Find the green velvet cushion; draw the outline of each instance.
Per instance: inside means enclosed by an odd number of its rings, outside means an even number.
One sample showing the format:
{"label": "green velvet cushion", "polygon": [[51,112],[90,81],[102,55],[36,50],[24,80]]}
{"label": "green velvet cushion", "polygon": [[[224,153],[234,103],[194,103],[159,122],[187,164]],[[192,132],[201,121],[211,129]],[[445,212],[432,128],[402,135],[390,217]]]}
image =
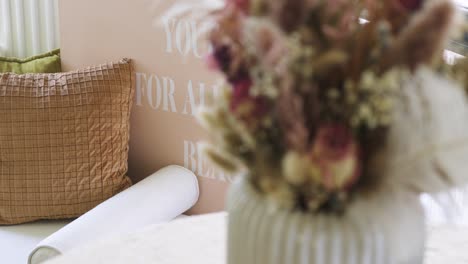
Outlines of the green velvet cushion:
{"label": "green velvet cushion", "polygon": [[24,59],[8,58],[4,57],[0,57],[0,73],[5,72],[12,72],[17,74],[32,73],[52,73],[61,72],[60,50],[58,49],[48,53]]}

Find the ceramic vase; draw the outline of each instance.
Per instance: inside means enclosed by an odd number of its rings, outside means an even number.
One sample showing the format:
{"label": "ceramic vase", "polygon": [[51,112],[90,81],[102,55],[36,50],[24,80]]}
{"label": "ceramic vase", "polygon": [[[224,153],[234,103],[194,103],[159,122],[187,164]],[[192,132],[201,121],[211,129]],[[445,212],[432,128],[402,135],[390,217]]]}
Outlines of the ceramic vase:
{"label": "ceramic vase", "polygon": [[227,207],[229,212],[228,227],[228,264],[388,264],[423,264],[425,233],[424,212],[417,197],[407,196],[399,194],[388,194],[383,197],[378,196],[358,198],[352,202],[343,215],[327,214],[314,214],[277,208],[271,200],[258,193],[246,179],[240,179],[232,186],[229,194]]}

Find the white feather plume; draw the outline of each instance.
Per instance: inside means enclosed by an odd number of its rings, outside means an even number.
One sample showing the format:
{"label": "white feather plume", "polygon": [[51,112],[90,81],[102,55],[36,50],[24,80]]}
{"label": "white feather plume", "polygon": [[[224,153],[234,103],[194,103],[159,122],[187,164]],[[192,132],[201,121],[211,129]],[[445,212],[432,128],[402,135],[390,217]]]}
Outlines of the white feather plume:
{"label": "white feather plume", "polygon": [[468,108],[465,94],[462,88],[456,84],[443,78],[430,70],[422,68],[413,76],[409,76],[402,84],[401,95],[395,106],[394,120],[389,132],[388,142],[383,154],[387,160],[384,164],[387,168],[381,168],[384,175],[383,179],[389,188],[405,189],[418,193],[424,193],[437,194],[468,183]]}

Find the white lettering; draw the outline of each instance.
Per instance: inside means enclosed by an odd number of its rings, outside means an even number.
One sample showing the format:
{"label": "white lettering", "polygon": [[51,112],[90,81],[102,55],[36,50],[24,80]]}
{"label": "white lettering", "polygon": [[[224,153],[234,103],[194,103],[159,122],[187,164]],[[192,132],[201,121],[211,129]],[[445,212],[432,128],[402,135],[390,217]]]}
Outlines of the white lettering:
{"label": "white lettering", "polygon": [[[203,38],[205,36],[204,35],[200,33],[209,32],[209,28],[211,27],[211,23],[206,22],[202,24],[197,26],[197,25],[193,20],[191,24],[192,34],[192,45],[194,56],[198,58],[203,58],[205,53],[206,55],[212,52],[213,48],[211,44],[207,40]],[[206,48],[203,53],[204,53],[203,55],[199,50],[199,45],[197,45],[201,42],[206,43]]]}
{"label": "white lettering", "polygon": [[[161,104],[161,84],[160,79],[157,77],[159,76],[151,75],[147,81],[147,89],[148,103],[153,110],[158,110]],[[155,80],[155,86],[153,86],[153,80]],[[154,91],[154,95],[153,97],[153,93]]]}
{"label": "white lettering", "polygon": [[189,81],[187,89],[187,94],[184,106],[184,109],[182,113],[186,115],[189,114],[188,109],[186,108],[190,107],[192,116],[193,115],[195,115],[195,111],[196,105],[195,98],[194,94],[192,81]]}
{"label": "white lettering", "polygon": [[[176,45],[179,52],[181,54],[185,56],[188,55],[192,48],[191,45],[191,32],[190,23],[187,21],[179,21],[176,28]],[[185,48],[183,48],[183,40],[185,40]]]}
{"label": "white lettering", "polygon": [[168,20],[169,19],[164,19],[164,22],[163,20],[166,36],[166,52],[168,53],[172,53],[173,51],[173,45],[172,43],[173,35],[172,33],[175,26],[175,21],[174,19]]}
{"label": "white lettering", "polygon": [[167,77],[163,77],[164,89],[164,93],[163,98],[164,96],[163,105],[163,110],[167,112],[172,111],[170,112],[177,113],[177,111],[174,97],[175,91],[175,84],[173,80]]}
{"label": "white lettering", "polygon": [[[209,88],[205,83],[189,80],[184,90],[179,88],[173,78],[167,76],[161,77],[155,74],[149,74],[137,72],[136,75],[136,96],[135,100],[138,107],[148,107],[155,111],[161,111],[173,113],[178,113],[178,103],[182,110],[181,114],[195,116],[197,112],[197,108],[206,104],[210,93],[217,95],[219,95],[221,88],[215,84]],[[185,98],[185,100],[176,101],[176,98]],[[182,96],[176,97],[176,93],[182,93]]]}
{"label": "white lettering", "polygon": [[144,86],[147,80],[146,75],[146,74],[137,72],[136,75],[136,105],[138,106],[142,106],[142,99],[144,93],[145,87],[146,86]]}
{"label": "white lettering", "polygon": [[[183,110],[182,114],[188,115],[189,114],[195,116],[196,114],[196,110],[198,106],[203,106],[205,105],[206,89],[206,85],[203,83],[199,83],[198,90],[199,101],[198,104],[195,95],[195,93],[192,80],[191,82],[190,80],[187,86],[187,93],[184,106],[184,110]],[[188,108],[190,108],[190,113],[188,109]]]}
{"label": "white lettering", "polygon": [[[197,58],[201,59],[206,54],[212,51],[212,47],[209,42],[204,38],[206,33],[211,25],[209,22],[196,23],[198,22],[191,20],[164,19],[163,21],[166,40],[166,53],[172,53],[175,51],[183,56],[187,56],[191,54]],[[206,43],[206,48],[201,50],[200,49],[200,43]]]}
{"label": "white lettering", "polygon": [[221,170],[214,167],[209,164],[201,151],[203,150],[200,143],[196,143],[189,141],[184,141],[184,166],[200,176],[206,178],[208,178],[225,182],[233,182],[233,175],[228,175],[221,171]]}
{"label": "white lettering", "polygon": [[185,167],[196,173],[197,168],[197,164],[195,156],[197,152],[196,147],[194,143],[189,141],[184,141],[184,167]]}

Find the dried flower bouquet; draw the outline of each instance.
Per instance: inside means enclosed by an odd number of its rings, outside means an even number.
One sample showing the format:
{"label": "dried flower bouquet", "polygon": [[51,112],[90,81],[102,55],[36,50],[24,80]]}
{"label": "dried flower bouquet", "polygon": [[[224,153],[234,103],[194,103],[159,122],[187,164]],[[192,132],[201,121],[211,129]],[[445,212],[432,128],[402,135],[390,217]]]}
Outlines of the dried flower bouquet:
{"label": "dried flower bouquet", "polygon": [[209,34],[214,51],[208,59],[208,65],[226,75],[226,89],[212,104],[200,111],[199,118],[211,135],[215,147],[205,146],[206,155],[225,170],[246,172],[249,181],[257,191],[274,200],[279,207],[306,212],[341,214],[356,197],[378,192],[383,193],[398,189],[417,194],[425,192],[437,193],[465,183],[468,177],[465,162],[468,133],[468,115],[466,103],[461,86],[445,78],[437,72],[446,42],[454,24],[455,9],[450,1],[394,0],[373,1],[319,0],[231,0],[220,10],[213,14],[218,26]]}

